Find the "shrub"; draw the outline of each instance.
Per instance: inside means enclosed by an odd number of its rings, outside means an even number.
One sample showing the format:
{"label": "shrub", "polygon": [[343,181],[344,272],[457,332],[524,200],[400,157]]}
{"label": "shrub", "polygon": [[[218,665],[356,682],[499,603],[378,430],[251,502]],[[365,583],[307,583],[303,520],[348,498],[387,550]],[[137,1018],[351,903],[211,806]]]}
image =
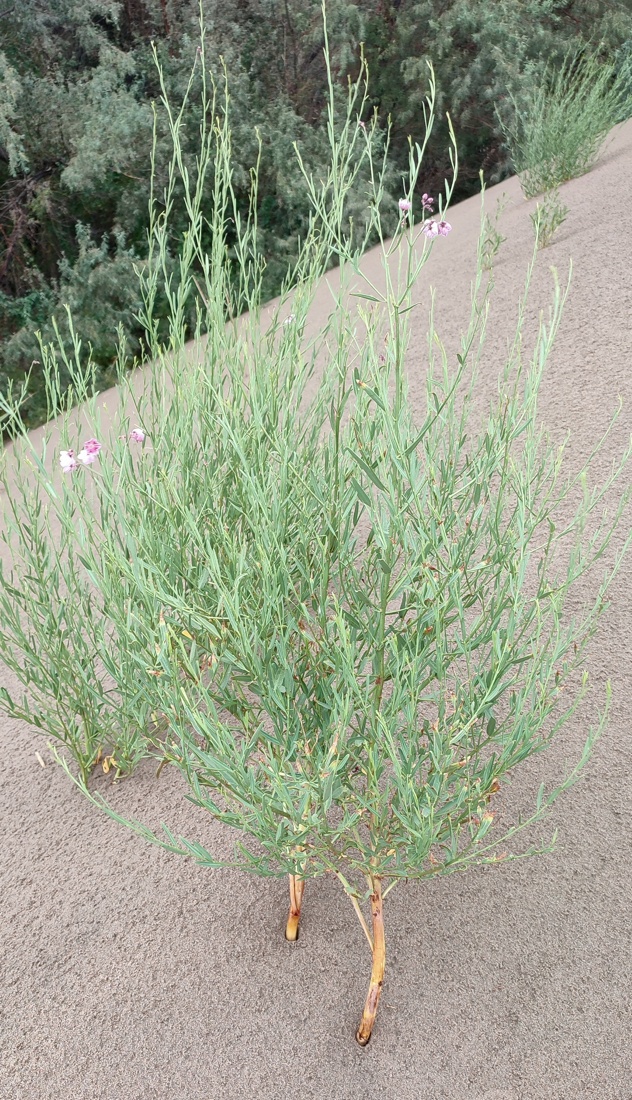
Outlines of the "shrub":
{"label": "shrub", "polygon": [[562,183],[585,173],[592,167],[607,135],[616,123],[628,117],[632,110],[632,96],[629,65],[607,62],[585,49],[570,52],[559,70],[548,66],[539,74],[535,73],[531,82],[520,99],[512,95],[513,119],[502,125],[515,169],[520,176],[525,196],[529,198],[553,189]]}
{"label": "shrub", "polygon": [[[173,150],[167,192],[154,207],[150,259],[141,273],[142,319],[153,362],[138,390],[121,370],[120,404],[108,433],[85,379],[89,374],[75,337],[76,359],[42,348],[51,406],[62,418],[62,454],[51,455],[50,432],[39,451],[20,423],[19,402],[4,407],[15,445],[3,465],[12,567],[0,575],[0,654],[25,688],[23,699],[1,693],[1,705],[59,742],[58,758],[87,798],[143,837],[208,867],[234,867],[262,876],[290,876],[289,940],[297,938],[304,883],[334,873],[353,906],[370,946],[373,970],[357,1042],[369,1042],[385,973],[384,899],[404,879],[425,879],[550,849],[549,841],[517,846],[518,833],[540,820],[581,771],[606,714],[590,732],[580,759],[513,824],[494,822],[496,793],[523,761],[545,750],[575,712],[588,687],[582,661],[620,560],[599,580],[592,605],[570,616],[566,603],[575,581],[598,562],[622,513],[604,514],[602,501],[628,455],[602,486],[588,487],[587,465],[576,475],[563,474],[562,453],[549,444],[538,423],[538,387],[560,316],[563,295],[557,289],[549,323],[541,327],[531,365],[524,365],[517,337],[487,422],[477,430],[468,413],[487,309],[480,271],[471,315],[454,370],[443,355],[430,357],[425,415],[418,422],[409,401],[404,367],[412,292],[433,247],[443,247],[451,183],[439,205],[425,195],[421,226],[411,197],[422,172],[424,147],[410,145],[410,170],[393,240],[382,236],[383,164],[374,164],[374,129],[358,124],[367,103],[363,72],[339,117],[330,80],[328,172],[315,179],[297,152],[311,211],[300,255],[269,321],[262,323],[255,169],[250,214],[240,218],[232,188],[229,115],[215,100],[204,104],[197,175],[182,171],[178,111],[170,113]],[[145,755],[179,769],[193,803],[237,832],[233,859],[220,860],[200,842],[126,818],[90,786],[97,763],[117,775],[130,772]],[[189,227],[183,241],[177,281],[165,280],[170,309],[168,339],[162,340],[153,314],[157,281],[168,261],[169,224],[176,186],[182,189]],[[347,217],[349,196],[367,168],[366,235],[377,233],[383,260],[383,287],[370,283],[359,266],[364,240],[356,241]],[[331,311],[319,332],[310,336],[305,323],[321,279],[334,257],[339,261]],[[90,419],[91,437],[79,448],[79,427],[58,387],[60,366],[68,372]],[[198,340],[185,348],[186,318],[192,300],[198,313]],[[204,202],[204,179],[213,172],[213,205]],[[433,82],[425,106],[428,135],[433,121]],[[232,220],[235,243],[228,256],[225,231]]]}

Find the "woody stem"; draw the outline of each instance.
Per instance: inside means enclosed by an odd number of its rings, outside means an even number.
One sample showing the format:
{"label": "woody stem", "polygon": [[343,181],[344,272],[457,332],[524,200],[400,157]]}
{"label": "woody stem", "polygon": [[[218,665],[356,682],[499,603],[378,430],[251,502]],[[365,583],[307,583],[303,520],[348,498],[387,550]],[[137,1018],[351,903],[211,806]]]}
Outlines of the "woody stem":
{"label": "woody stem", "polygon": [[285,936],[287,940],[293,942],[298,940],[301,909],[301,905],[305,883],[301,877],[293,874],[289,874],[290,908],[286,927]]}
{"label": "woody stem", "polygon": [[356,1034],[356,1039],[360,1046],[366,1046],[370,1040],[377,1012],[383,984],[385,967],[385,945],[381,883],[379,876],[371,876],[372,889],[371,902],[373,933],[373,959],[371,977],[362,1018]]}

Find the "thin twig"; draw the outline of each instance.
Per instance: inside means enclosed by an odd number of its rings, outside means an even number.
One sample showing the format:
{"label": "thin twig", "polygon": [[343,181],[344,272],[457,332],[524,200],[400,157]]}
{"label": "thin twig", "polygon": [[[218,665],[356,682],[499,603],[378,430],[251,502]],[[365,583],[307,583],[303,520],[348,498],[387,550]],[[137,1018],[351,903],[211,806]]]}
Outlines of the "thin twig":
{"label": "thin twig", "polygon": [[335,872],[342,884],[346,894],[350,899],[353,905],[368,942],[372,954],[373,952],[373,941],[372,937],[356,896],[351,892],[348,884],[340,872]]}

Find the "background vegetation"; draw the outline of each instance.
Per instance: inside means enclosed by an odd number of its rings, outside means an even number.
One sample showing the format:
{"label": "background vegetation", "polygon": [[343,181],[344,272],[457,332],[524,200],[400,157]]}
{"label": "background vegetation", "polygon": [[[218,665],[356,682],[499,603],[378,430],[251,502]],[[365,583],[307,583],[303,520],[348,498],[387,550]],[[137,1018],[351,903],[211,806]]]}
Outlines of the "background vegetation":
{"label": "background vegetation", "polygon": [[[70,305],[76,328],[91,345],[102,385],[108,383],[119,329],[126,335],[130,356],[141,354],[138,281],[133,268],[146,258],[152,131],[157,128],[158,195],[166,182],[168,125],[162,109],[153,49],[158,53],[171,103],[182,98],[195,56],[198,38],[198,0],[24,0],[0,13],[0,392],[23,382],[40,354],[35,332],[54,338],[53,314],[63,339],[68,330],[63,305]],[[408,161],[408,135],[418,138],[423,130],[422,104],[427,58],[435,64],[439,118],[449,109],[455,127],[461,166],[456,199],[478,190],[480,168],[492,183],[512,171],[501,128],[528,98],[545,64],[561,68],[569,51],[587,42],[618,71],[626,64],[632,41],[632,13],[629,0],[498,0],[488,4],[475,0],[328,0],[334,76],[341,90],[357,75],[362,41],[370,67],[372,104],[384,133],[391,118],[388,184],[396,200]],[[257,158],[256,127],[262,142],[258,217],[260,245],[267,261],[263,287],[269,296],[277,292],[305,227],[304,186],[290,148],[298,140],[315,170],[328,158],[323,126],[326,91],[320,0],[204,0],[209,55],[221,79],[222,57],[230,75],[235,189],[240,207],[247,209],[250,167]],[[446,122],[435,128],[420,189],[433,192],[449,173]],[[181,136],[185,163],[193,171],[199,124],[199,98],[193,94],[183,117]],[[37,361],[31,372],[26,416],[32,425],[47,416],[41,370]],[[176,257],[184,226],[176,212],[171,221],[170,255]]]}

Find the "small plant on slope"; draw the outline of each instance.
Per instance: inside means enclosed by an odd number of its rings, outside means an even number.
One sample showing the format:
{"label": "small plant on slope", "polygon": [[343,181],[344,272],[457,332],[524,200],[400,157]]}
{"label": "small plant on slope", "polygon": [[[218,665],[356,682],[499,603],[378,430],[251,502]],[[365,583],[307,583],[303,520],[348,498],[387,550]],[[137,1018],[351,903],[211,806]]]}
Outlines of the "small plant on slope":
{"label": "small plant on slope", "polygon": [[499,231],[499,221],[502,214],[507,205],[508,200],[505,193],[496,201],[496,208],[492,219],[487,213],[483,218],[483,229],[482,266],[485,271],[492,272],[495,259],[502,244],[508,239]]}
{"label": "small plant on slope", "polygon": [[566,220],[569,210],[562,202],[557,187],[553,190],[546,192],[541,202],[537,203],[535,211],[530,215],[536,239],[536,245],[538,249],[547,247],[551,242],[556,232]]}
{"label": "small plant on slope", "polygon": [[[325,874],[335,875],[358,917],[371,952],[371,978],[356,1040],[366,1046],[373,1029],[385,971],[384,901],[397,885],[549,850],[548,841],[520,848],[519,833],[540,820],[581,771],[605,717],[588,734],[580,760],[510,825],[495,821],[495,795],[522,762],[546,749],[574,714],[588,687],[582,663],[620,559],[598,581],[591,606],[571,614],[565,604],[575,582],[600,561],[624,506],[607,515],[603,501],[626,458],[602,485],[589,485],[590,462],[575,475],[564,474],[562,452],[548,443],[538,423],[538,388],[560,317],[562,295],[556,290],[549,323],[542,323],[530,366],[519,355],[523,306],[496,400],[482,427],[471,422],[470,398],[483,345],[485,301],[480,279],[456,364],[450,366],[431,330],[425,408],[418,419],[409,399],[405,366],[413,292],[433,248],[446,247],[449,186],[433,217],[429,195],[416,222],[414,194],[425,147],[413,144],[399,228],[391,241],[382,236],[383,180],[376,128],[357,126],[367,99],[364,69],[340,117],[329,100],[330,171],[316,180],[302,160],[310,226],[278,307],[264,324],[260,307],[262,259],[257,247],[256,201],[240,212],[232,190],[228,102],[209,101],[202,116],[197,179],[182,170],[179,113],[166,104],[174,146],[169,188],[154,198],[150,260],[141,274],[146,340],[154,362],[138,383],[121,373],[120,402],[110,431],[101,424],[80,342],[75,338],[76,359],[64,363],[86,408],[91,430],[82,434],[59,396],[57,351],[44,348],[52,413],[61,414],[62,448],[51,454],[50,431],[40,449],[21,427],[18,407],[4,408],[14,447],[4,457],[6,520],[3,537],[13,560],[0,574],[0,653],[25,689],[22,699],[1,693],[3,709],[30,722],[61,744],[58,758],[88,798],[141,836],[209,867],[234,867],[261,876],[290,876],[288,939],[297,939],[305,884]],[[233,858],[221,860],[200,842],[126,818],[90,786],[96,764],[121,775],[147,755],[181,771],[194,804],[237,832]],[[169,343],[160,345],[152,311],[157,281],[166,269],[170,213],[180,192],[190,218],[176,281],[165,280],[171,308]],[[346,214],[350,190],[365,178],[369,233],[377,234],[383,262],[380,286],[365,277]],[[332,307],[319,332],[309,336],[306,321],[318,287],[333,258]],[[197,339],[185,349],[187,303],[193,295],[200,319]],[[206,173],[214,180],[214,206],[201,207]],[[212,252],[200,245],[203,218],[211,220]],[[428,134],[433,120],[433,82],[425,108]],[[229,221],[237,239],[230,254],[225,245]]]}

